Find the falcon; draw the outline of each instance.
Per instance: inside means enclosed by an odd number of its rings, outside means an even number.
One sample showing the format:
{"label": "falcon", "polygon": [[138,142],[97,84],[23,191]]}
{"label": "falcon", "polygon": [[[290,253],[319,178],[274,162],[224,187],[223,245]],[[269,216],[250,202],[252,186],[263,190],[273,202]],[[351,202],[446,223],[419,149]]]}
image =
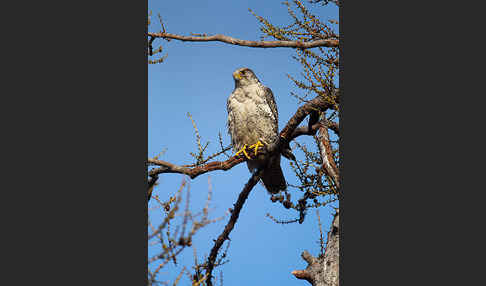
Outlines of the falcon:
{"label": "falcon", "polygon": [[[239,156],[242,152],[248,159],[247,164],[249,171],[253,173],[259,168],[263,168],[263,172],[261,176],[261,180],[267,191],[271,194],[275,194],[282,190],[286,190],[286,182],[280,165],[281,155],[279,154],[268,157],[258,153],[258,149],[266,144],[274,143],[278,136],[278,112],[274,97],[271,89],[263,85],[256,76],[253,71],[248,68],[239,68],[232,74],[235,82],[235,88],[227,100],[228,122],[228,132],[231,137],[234,152],[236,152],[235,156]],[[282,151],[282,155],[289,159],[296,160],[288,146]],[[248,148],[254,149],[254,154],[253,158],[248,155]]]}

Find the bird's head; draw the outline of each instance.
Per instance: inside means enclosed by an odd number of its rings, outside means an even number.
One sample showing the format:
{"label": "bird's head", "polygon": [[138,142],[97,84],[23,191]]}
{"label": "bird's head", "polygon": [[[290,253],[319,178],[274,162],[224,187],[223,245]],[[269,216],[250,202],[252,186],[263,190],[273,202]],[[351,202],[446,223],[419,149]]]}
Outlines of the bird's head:
{"label": "bird's head", "polygon": [[235,85],[236,87],[249,85],[257,83],[259,83],[258,79],[252,70],[248,68],[239,68],[233,73],[233,77],[235,81]]}

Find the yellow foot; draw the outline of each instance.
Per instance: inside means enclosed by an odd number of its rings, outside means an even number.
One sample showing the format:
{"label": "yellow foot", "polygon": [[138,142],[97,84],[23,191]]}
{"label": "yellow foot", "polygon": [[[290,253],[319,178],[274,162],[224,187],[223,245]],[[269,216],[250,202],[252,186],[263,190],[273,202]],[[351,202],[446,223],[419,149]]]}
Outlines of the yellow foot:
{"label": "yellow foot", "polygon": [[242,149],[235,154],[235,156],[239,156],[242,152],[244,154],[246,158],[250,160],[251,159],[246,151],[247,145],[248,144],[245,144]]}
{"label": "yellow foot", "polygon": [[258,142],[248,147],[250,148],[254,148],[254,152],[255,156],[256,156],[258,152],[258,148],[261,147],[265,146],[264,145],[260,140]]}

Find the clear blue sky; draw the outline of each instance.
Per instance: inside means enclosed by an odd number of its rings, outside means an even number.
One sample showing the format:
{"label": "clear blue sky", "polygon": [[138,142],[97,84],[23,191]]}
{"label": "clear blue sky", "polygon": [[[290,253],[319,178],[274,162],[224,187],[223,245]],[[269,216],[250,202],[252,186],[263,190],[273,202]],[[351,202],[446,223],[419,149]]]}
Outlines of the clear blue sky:
{"label": "clear blue sky", "polygon": [[[196,150],[195,136],[192,125],[187,113],[191,113],[199,129],[203,142],[210,141],[209,155],[218,149],[218,133],[222,132],[224,144],[231,142],[226,130],[227,111],[226,106],[227,98],[234,88],[232,72],[239,67],[250,67],[263,83],[273,90],[279,110],[279,124],[280,130],[298,108],[298,101],[290,95],[291,91],[302,94],[287,77],[286,73],[299,76],[300,65],[290,57],[295,53],[289,48],[261,49],[233,46],[221,43],[186,43],[173,40],[163,44],[168,57],[164,63],[148,66],[148,156],[152,157],[167,149],[160,159],[179,164],[191,164],[194,159],[188,154]],[[266,212],[280,219],[292,219],[299,216],[295,210],[286,210],[279,204],[272,204],[265,189],[259,183],[251,193],[230,236],[231,244],[228,254],[230,262],[215,270],[214,274],[219,276],[219,271],[223,271],[224,285],[308,285],[290,275],[291,270],[304,269],[307,265],[300,257],[301,251],[306,250],[316,256],[319,252],[319,231],[314,208],[309,212],[304,223],[283,225],[275,223],[265,216]],[[280,1],[149,1],[149,9],[153,14],[150,31],[158,31],[157,13],[161,14],[168,32],[187,35],[191,33],[220,33],[243,39],[258,40],[261,35],[257,19],[248,12],[248,8],[276,24],[289,24],[291,20],[286,8]],[[191,188],[191,210],[200,211],[204,205],[208,189],[208,179],[210,175],[213,192],[211,217],[221,217],[235,202],[239,193],[250,176],[245,164],[241,164],[228,171],[218,171],[203,175],[189,181]],[[199,259],[208,254],[213,242],[222,231],[229,217],[207,227],[197,234],[194,241]],[[178,174],[163,174],[159,180],[159,185],[153,192],[164,200],[176,192],[183,178]],[[311,11],[323,19],[338,19],[338,9],[333,5],[324,7],[307,4]],[[193,265],[193,251],[187,248],[179,258],[178,262],[189,267]],[[288,183],[296,183],[296,179],[291,170],[287,160],[282,158],[282,167]],[[320,208],[324,231],[329,227],[331,208]],[[168,281],[173,281],[178,272],[172,265],[161,271]],[[297,191],[292,190],[293,201],[301,196]],[[311,142],[302,137],[298,142]],[[189,285],[186,278],[181,285]],[[152,216],[152,220],[156,223],[158,217]]]}

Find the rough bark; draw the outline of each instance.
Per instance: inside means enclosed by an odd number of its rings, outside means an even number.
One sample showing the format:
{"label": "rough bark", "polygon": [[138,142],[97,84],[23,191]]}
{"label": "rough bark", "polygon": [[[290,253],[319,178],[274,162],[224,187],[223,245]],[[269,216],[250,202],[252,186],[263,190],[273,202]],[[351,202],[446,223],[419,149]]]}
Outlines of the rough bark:
{"label": "rough bark", "polygon": [[339,40],[335,39],[321,39],[308,42],[298,41],[257,41],[243,40],[220,34],[209,36],[205,35],[191,36],[184,36],[162,32],[160,33],[147,33],[151,38],[149,42],[150,47],[154,38],[173,39],[182,41],[201,42],[205,42],[216,41],[234,45],[251,47],[258,48],[276,48],[280,47],[289,48],[296,48],[305,49],[319,47],[339,47]]}
{"label": "rough bark", "polygon": [[328,239],[324,255],[317,258],[312,256],[306,250],[301,254],[302,258],[309,264],[305,270],[296,270],[291,272],[296,278],[305,280],[314,286],[339,286],[339,209],[337,209],[330,231],[328,233]]}
{"label": "rough bark", "polygon": [[330,142],[330,137],[327,128],[328,128],[327,123],[320,126],[318,134],[319,144],[319,148],[321,156],[323,162],[322,166],[324,171],[331,179],[334,183],[337,188],[340,188],[340,178],[339,170],[334,159],[333,152]]}

